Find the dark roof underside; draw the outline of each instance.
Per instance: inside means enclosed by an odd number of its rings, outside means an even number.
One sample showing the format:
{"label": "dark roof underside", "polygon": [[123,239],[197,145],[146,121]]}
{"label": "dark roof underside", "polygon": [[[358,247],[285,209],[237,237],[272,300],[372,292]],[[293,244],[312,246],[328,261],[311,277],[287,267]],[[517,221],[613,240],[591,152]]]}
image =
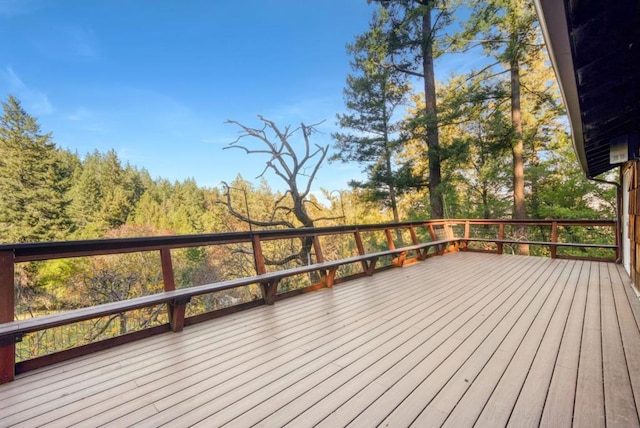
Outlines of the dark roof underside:
{"label": "dark roof underside", "polygon": [[[638,137],[640,133],[640,0],[563,0],[566,26],[563,30],[551,14],[558,14],[558,0],[539,0],[538,8],[547,43],[551,52],[562,44],[562,38],[567,39],[571,58],[562,60],[557,52],[554,63],[568,108],[574,135],[574,143],[583,168],[590,178],[616,167],[621,161],[611,163],[610,153],[611,147],[626,147],[629,161],[638,157]],[[569,70],[563,75],[559,67],[573,68],[573,76],[567,78]],[[567,92],[575,91],[576,98],[573,104],[567,98]]]}

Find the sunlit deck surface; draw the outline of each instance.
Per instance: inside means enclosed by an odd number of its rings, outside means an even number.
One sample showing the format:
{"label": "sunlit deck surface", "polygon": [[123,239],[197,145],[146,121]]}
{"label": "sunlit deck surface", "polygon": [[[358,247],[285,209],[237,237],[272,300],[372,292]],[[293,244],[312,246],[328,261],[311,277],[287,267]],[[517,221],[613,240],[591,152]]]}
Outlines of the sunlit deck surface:
{"label": "sunlit deck surface", "polygon": [[454,253],[361,279],[189,327],[182,332],[161,335],[18,376],[14,382],[0,386],[0,426],[161,426],[310,426],[484,426],[638,426],[640,402],[640,305],[622,268],[614,264],[473,253]]}

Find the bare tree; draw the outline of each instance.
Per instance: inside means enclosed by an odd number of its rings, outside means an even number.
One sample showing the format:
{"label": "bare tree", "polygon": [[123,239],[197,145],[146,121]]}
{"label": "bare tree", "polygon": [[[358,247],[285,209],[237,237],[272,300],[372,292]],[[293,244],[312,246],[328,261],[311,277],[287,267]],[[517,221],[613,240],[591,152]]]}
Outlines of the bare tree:
{"label": "bare tree", "polygon": [[[224,189],[223,198],[217,202],[226,205],[231,215],[252,226],[261,227],[271,227],[278,226],[290,228],[303,227],[314,227],[316,221],[342,218],[329,216],[314,218],[309,214],[308,205],[313,204],[316,208],[322,209],[309,198],[312,184],[322,163],[326,158],[329,147],[311,143],[310,138],[317,131],[316,127],[325,121],[309,125],[302,123],[296,129],[288,126],[281,130],[273,121],[257,115],[263,125],[261,128],[253,128],[233,120],[225,121],[240,128],[239,137],[224,149],[240,149],[249,154],[261,154],[270,156],[264,168],[256,178],[263,177],[266,172],[270,170],[283,180],[287,186],[286,192],[277,200],[271,213],[260,218],[250,218],[248,211],[233,206],[230,191],[231,187],[226,183],[222,183]],[[280,265],[292,261],[302,264],[308,263],[312,247],[312,238],[303,238],[300,250],[277,260],[265,258],[265,263],[272,265]],[[297,153],[290,141],[296,133],[301,133],[304,141],[304,150]],[[300,226],[289,220],[291,213],[300,224]],[[255,146],[244,142],[248,139],[257,142]]]}

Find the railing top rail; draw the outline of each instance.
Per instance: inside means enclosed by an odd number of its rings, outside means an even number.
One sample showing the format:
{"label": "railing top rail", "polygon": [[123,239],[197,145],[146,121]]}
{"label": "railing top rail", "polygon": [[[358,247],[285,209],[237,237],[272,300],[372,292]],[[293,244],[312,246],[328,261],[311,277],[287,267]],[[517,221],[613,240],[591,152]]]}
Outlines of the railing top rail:
{"label": "railing top rail", "polygon": [[574,224],[579,225],[615,225],[615,220],[523,220],[501,219],[443,219],[439,220],[423,220],[394,223],[337,226],[310,228],[266,230],[206,234],[157,236],[149,237],[121,238],[69,241],[64,241],[6,244],[0,245],[0,252],[12,252],[15,262],[22,262],[88,256],[114,254],[177,248],[250,242],[255,235],[259,235],[261,240],[271,240],[343,233],[350,233],[360,231],[370,231],[426,226],[459,225],[464,223],[485,225],[500,224],[525,224],[530,225],[551,224],[555,222],[560,225]]}
{"label": "railing top rail", "polygon": [[449,224],[457,224],[472,223],[485,225],[486,224],[513,224],[536,225],[551,225],[552,223],[563,224],[588,225],[615,226],[616,222],[615,220],[603,219],[528,219],[524,220],[512,219],[452,219],[447,220]]}

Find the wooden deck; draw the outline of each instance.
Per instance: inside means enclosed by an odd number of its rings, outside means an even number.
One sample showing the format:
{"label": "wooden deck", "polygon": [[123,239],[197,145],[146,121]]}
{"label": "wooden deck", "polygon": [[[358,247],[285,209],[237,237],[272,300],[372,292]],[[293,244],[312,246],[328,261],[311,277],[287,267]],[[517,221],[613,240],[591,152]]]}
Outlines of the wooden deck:
{"label": "wooden deck", "polygon": [[0,385],[0,426],[49,426],[215,426],[355,426],[428,427],[575,426],[640,427],[640,305],[622,268],[614,264],[473,253],[455,253],[354,281],[186,328],[182,333],[170,333],[21,375],[12,383]]}

